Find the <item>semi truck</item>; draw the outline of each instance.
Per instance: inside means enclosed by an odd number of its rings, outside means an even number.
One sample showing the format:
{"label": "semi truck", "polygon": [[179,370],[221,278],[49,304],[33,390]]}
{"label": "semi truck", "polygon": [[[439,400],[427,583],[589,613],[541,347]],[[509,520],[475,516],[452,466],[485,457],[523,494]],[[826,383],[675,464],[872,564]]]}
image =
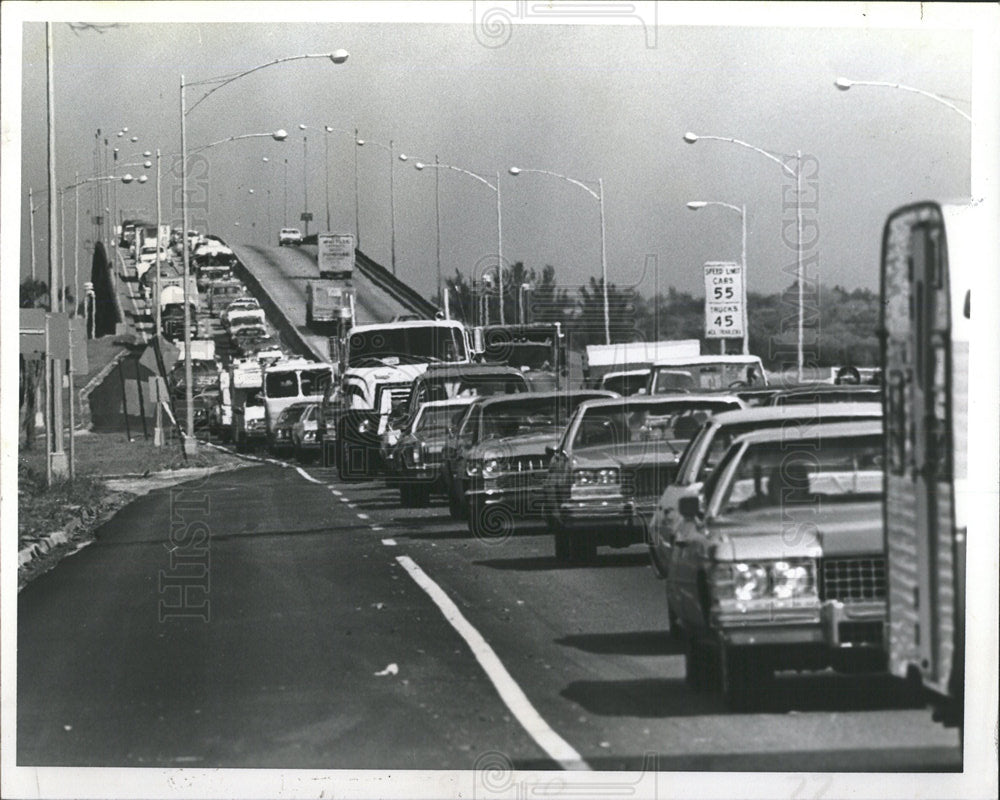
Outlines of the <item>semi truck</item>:
{"label": "semi truck", "polygon": [[670,357],[687,357],[701,355],[701,342],[695,338],[687,340],[673,340],[626,342],[604,345],[588,345],[585,351],[583,367],[585,385],[590,388],[600,388],[604,375],[614,372],[620,373],[635,370],[649,370],[657,361]]}
{"label": "semi truck", "polygon": [[353,327],[343,339],[331,339],[331,356],[340,369],[340,401],[334,406],[336,419],[324,421],[326,430],[335,430],[334,457],[341,479],[370,478],[379,471],[379,437],[395,407],[407,400],[413,381],[433,363],[470,364],[472,349],[471,336],[462,323],[456,320],[409,320]]}
{"label": "semi truck", "polygon": [[882,241],[880,338],[882,351],[885,440],[884,465],[885,590],[889,604],[885,638],[890,672],[923,685],[941,722],[961,728],[963,722],[965,662],[965,558],[970,500],[967,490],[968,407],[971,280],[974,273],[984,265],[980,243],[983,232],[993,231],[983,205],[948,205],[926,202],[899,208],[886,221]]}
{"label": "semi truck", "polygon": [[560,322],[517,325],[489,325],[473,329],[473,340],[476,357],[485,364],[507,365],[522,371],[532,388],[537,391],[555,390],[565,385],[568,375],[568,354],[567,341]]}

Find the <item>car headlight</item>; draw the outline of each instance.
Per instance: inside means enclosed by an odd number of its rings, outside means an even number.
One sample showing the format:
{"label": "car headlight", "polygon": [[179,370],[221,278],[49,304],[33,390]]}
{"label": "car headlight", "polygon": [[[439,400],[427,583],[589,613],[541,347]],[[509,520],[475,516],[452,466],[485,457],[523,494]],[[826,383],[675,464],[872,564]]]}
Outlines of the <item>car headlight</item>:
{"label": "car headlight", "polygon": [[359,433],[364,434],[370,430],[371,426],[371,421],[366,419],[361,422],[358,427]]}
{"label": "car headlight", "polygon": [[483,463],[481,459],[469,459],[466,463],[466,472],[467,476],[472,477],[478,476],[482,473]]}
{"label": "car headlight", "polygon": [[813,566],[811,562],[776,561],[771,568],[771,582],[773,596],[778,599],[786,599],[812,593],[814,587]]}
{"label": "car headlight", "polygon": [[392,430],[387,433],[386,437],[386,441],[389,446],[395,446],[398,442],[400,437],[398,431]]}
{"label": "car headlight", "polygon": [[311,442],[316,440],[316,430],[308,430],[303,432],[303,441]]}
{"label": "car headlight", "polygon": [[732,566],[733,592],[735,599],[744,601],[763,597],[768,591],[768,577],[766,567],[753,563],[737,563]]}
{"label": "car headlight", "polygon": [[482,463],[482,476],[485,478],[493,477],[500,473],[502,468],[502,464],[501,460],[495,457],[484,459]]}
{"label": "car headlight", "polygon": [[582,486],[597,485],[615,485],[620,484],[620,471],[616,468],[602,468],[600,469],[578,469],[573,471],[573,481],[574,485]]}
{"label": "car headlight", "polygon": [[813,561],[800,559],[759,562],[741,562],[719,565],[714,572],[714,584],[720,599],[734,599],[738,601],[746,601],[764,598],[784,600],[815,594],[815,566]]}

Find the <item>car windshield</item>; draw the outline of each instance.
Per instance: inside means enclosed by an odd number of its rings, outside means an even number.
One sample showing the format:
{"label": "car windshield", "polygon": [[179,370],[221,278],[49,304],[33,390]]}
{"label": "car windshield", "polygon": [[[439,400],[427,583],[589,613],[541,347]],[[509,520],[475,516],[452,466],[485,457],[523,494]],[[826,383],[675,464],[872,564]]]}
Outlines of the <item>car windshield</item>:
{"label": "car windshield", "polygon": [[300,418],[302,414],[309,406],[305,404],[295,404],[284,409],[279,416],[277,422],[279,424],[292,424]]}
{"label": "car windshield", "polygon": [[331,372],[329,368],[324,369],[305,369],[301,371],[300,375],[302,394],[307,396],[312,395],[322,395],[325,391],[331,379]]}
{"label": "car windshield", "polygon": [[465,340],[460,329],[449,326],[400,326],[392,328],[379,329],[352,333],[349,340],[349,367],[359,367],[440,361],[447,362],[466,360]]}
{"label": "car windshield", "polygon": [[[746,448],[734,470],[720,468],[716,473],[720,478],[711,489],[710,506],[714,513],[733,514],[761,508],[829,502],[878,499],[882,493],[882,436],[833,437],[753,443]],[[728,480],[720,477],[722,472],[731,474]]]}
{"label": "car windshield", "polygon": [[502,394],[512,394],[525,391],[526,387],[524,378],[520,376],[464,376],[438,379],[426,379],[420,382],[416,402],[421,403],[450,399],[456,397],[488,396]]}
{"label": "car windshield", "polygon": [[772,401],[772,405],[799,405],[823,403],[854,402],[881,402],[881,390],[877,388],[855,390],[834,390],[798,391],[785,394],[777,394]]}
{"label": "car windshield", "polygon": [[516,402],[504,402],[487,405],[483,409],[480,434],[480,439],[495,438],[505,438],[534,433],[549,432],[553,429],[564,426],[579,404],[594,396],[583,396],[579,397],[567,396],[556,398],[549,397],[533,398],[528,396]]}
{"label": "car windshield", "polygon": [[298,395],[298,381],[296,372],[292,371],[269,372],[265,378],[267,394],[268,397],[275,398],[294,397]]}
{"label": "car windshield", "polygon": [[619,375],[605,378],[601,387],[625,396],[635,395],[640,389],[644,389],[648,382],[649,372],[643,372],[635,374]]}
{"label": "car windshield", "polygon": [[711,414],[736,409],[739,405],[732,401],[693,401],[660,405],[627,403],[617,406],[601,406],[587,409],[579,424],[572,444],[574,448],[615,446],[629,443],[665,440],[671,442],[675,449],[679,449],[696,434]]}
{"label": "car windshield", "polygon": [[456,428],[468,407],[464,405],[451,406],[423,407],[414,429],[417,432],[426,433],[432,431],[442,431]]}
{"label": "car windshield", "polygon": [[260,317],[256,314],[234,314],[229,317],[230,323],[232,325],[238,325],[261,324]]}
{"label": "car windshield", "polygon": [[706,363],[688,365],[680,364],[657,368],[653,388],[654,394],[682,391],[713,390],[726,388],[735,383],[747,382],[748,370],[753,370],[759,382],[760,368],[741,363]]}
{"label": "car windshield", "polygon": [[517,368],[524,368],[543,370],[550,370],[554,368],[552,361],[552,342],[531,342],[521,341],[515,342],[494,343],[487,347],[483,355],[484,362],[491,364],[502,364]]}

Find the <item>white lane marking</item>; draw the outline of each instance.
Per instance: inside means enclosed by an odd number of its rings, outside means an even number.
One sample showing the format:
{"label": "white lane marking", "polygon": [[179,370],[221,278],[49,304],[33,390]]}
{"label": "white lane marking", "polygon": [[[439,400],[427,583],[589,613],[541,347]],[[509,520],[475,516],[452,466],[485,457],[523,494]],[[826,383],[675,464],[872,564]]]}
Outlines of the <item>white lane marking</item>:
{"label": "white lane marking", "polygon": [[383,527],[376,525],[371,525],[371,530],[375,531],[379,531],[383,530]]}
{"label": "white lane marking", "polygon": [[381,540],[381,543],[386,546],[396,546],[396,541],[391,538],[386,538]]}
{"label": "white lane marking", "polygon": [[438,606],[445,618],[466,642],[505,704],[533,740],[555,761],[564,769],[589,770],[589,766],[577,752],[544,721],[506,669],[494,651],[479,632],[472,626],[445,592],[409,556],[396,556],[397,561]]}
{"label": "white lane marking", "polygon": [[338,490],[332,487],[330,487],[330,491],[335,495],[340,497],[342,493]]}
{"label": "white lane marking", "polygon": [[357,515],[356,515],[359,519],[366,520],[370,519],[369,515],[368,515],[364,513],[357,513]]}
{"label": "white lane marking", "polygon": [[309,481],[315,484],[321,484],[323,482],[313,477],[303,469],[300,467],[295,467],[296,471],[304,478]]}
{"label": "white lane marking", "polygon": [[345,503],[350,503],[350,499],[346,497],[340,497],[340,502]]}

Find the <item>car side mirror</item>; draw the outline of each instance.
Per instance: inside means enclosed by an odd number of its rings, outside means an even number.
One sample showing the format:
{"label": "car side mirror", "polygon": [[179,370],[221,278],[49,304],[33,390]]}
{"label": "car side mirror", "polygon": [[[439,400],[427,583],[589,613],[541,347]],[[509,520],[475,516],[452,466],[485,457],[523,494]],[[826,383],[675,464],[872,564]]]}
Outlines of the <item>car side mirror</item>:
{"label": "car side mirror", "polygon": [[547,456],[552,457],[562,452],[558,446],[548,445],[545,448],[545,452]]}
{"label": "car side mirror", "polygon": [[686,496],[681,498],[678,503],[678,511],[683,518],[690,520],[695,518],[701,514],[701,498],[698,496]]}

